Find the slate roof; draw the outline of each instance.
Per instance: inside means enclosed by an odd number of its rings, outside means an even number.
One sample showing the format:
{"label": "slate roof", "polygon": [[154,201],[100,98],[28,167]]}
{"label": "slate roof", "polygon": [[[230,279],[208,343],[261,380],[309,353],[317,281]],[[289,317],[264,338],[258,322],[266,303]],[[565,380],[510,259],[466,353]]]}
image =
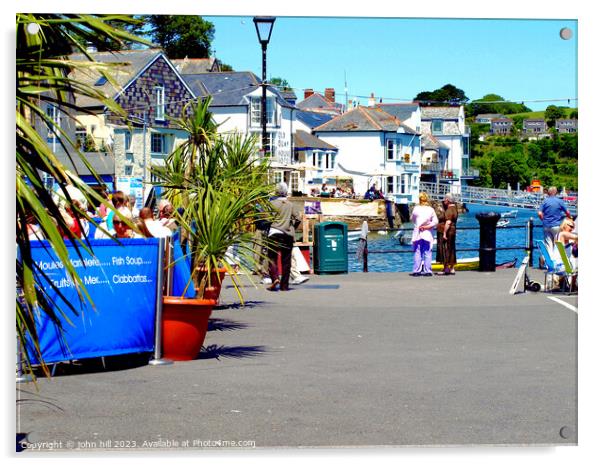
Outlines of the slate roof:
{"label": "slate roof", "polygon": [[[93,70],[77,70],[73,72],[70,77],[89,85],[98,90],[108,97],[113,97],[147,66],[150,63],[163,53],[161,49],[145,49],[141,50],[129,50],[117,52],[93,52],[89,54],[98,62],[105,63],[122,63],[111,68],[109,72],[116,82],[118,87],[113,86],[110,82],[101,79],[102,75],[97,71]],[[80,107],[95,107],[100,106],[99,100],[78,95],[76,98],[76,104]],[[69,60],[85,62],[89,59],[82,54],[73,54],[69,56]]]}
{"label": "slate roof", "polygon": [[[115,160],[113,155],[102,153],[91,152],[89,153],[85,153],[85,157],[88,163],[90,163],[96,174],[101,175],[115,175]],[[91,172],[78,155],[70,157],[64,154],[58,153],[57,156],[58,160],[64,165],[66,169],[70,170],[80,175],[91,175]]]}
{"label": "slate roof", "polygon": [[[196,97],[212,95],[212,107],[223,106],[239,106],[249,104],[245,98],[248,94],[261,87],[261,81],[253,72],[214,72],[182,76],[184,80],[192,90]],[[267,85],[267,88],[276,95],[277,101],[282,106],[292,108],[291,104],[284,99],[276,87]]]}
{"label": "slate roof", "polygon": [[425,149],[430,150],[437,150],[441,148],[447,148],[447,146],[440,141],[434,136],[431,134],[424,134],[421,140],[422,147]]}
{"label": "slate roof", "polygon": [[376,108],[378,108],[398,118],[401,122],[405,121],[411,117],[412,113],[418,110],[419,105],[415,103],[405,103],[401,104],[376,104]]}
{"label": "slate roof", "polygon": [[215,57],[209,58],[193,58],[175,59],[171,59],[171,61],[181,75],[196,74],[212,72],[214,70],[215,62]]}
{"label": "slate roof", "polygon": [[307,126],[312,129],[325,123],[331,120],[335,116],[330,114],[315,112],[298,110],[296,113],[296,118]]}
{"label": "slate roof", "polygon": [[460,107],[440,107],[423,106],[421,109],[421,119],[425,120],[432,119],[458,119],[460,115]]}
{"label": "slate roof", "polygon": [[394,116],[380,109],[373,107],[365,107],[359,106],[341,115],[335,117],[330,121],[318,127],[314,128],[314,132],[342,132],[365,131],[397,131],[402,125],[406,133],[413,134],[417,134],[412,129],[404,125]]}
{"label": "slate roof", "polygon": [[297,97],[295,92],[291,89],[292,90],[280,90],[282,97],[290,103],[292,104],[296,103]]}
{"label": "slate roof", "polygon": [[335,102],[331,102],[323,96],[316,92],[298,103],[297,104],[297,108],[304,110],[312,111],[319,111],[326,112],[334,114],[340,114],[342,110],[342,105]]}
{"label": "slate roof", "polygon": [[294,146],[295,150],[308,150],[315,149],[330,150],[339,151],[336,147],[303,130],[297,130],[294,135]]}

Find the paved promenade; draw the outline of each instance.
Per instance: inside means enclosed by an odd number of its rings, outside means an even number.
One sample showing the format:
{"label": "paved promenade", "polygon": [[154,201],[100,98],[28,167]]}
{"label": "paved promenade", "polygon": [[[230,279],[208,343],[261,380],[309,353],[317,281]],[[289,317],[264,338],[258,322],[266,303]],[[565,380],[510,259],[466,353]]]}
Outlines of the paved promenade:
{"label": "paved promenade", "polygon": [[[118,360],[107,360],[108,371],[59,367],[53,380],[40,379],[38,393],[31,384],[18,385],[18,432],[27,433],[32,447],[91,450],[125,448],[221,448],[225,446],[298,447],[499,444],[575,444],[577,440],[577,328],[576,297],[539,293],[507,294],[516,270],[501,270],[494,273],[460,272],[454,277],[413,278],[404,273],[380,273],[316,276],[287,293],[245,287],[246,307],[239,306],[231,286],[222,291],[222,304],[214,311],[206,342],[207,351],[194,361],[156,367],[145,365],[143,359],[129,367]],[[541,272],[533,271],[534,278],[540,278]]]}

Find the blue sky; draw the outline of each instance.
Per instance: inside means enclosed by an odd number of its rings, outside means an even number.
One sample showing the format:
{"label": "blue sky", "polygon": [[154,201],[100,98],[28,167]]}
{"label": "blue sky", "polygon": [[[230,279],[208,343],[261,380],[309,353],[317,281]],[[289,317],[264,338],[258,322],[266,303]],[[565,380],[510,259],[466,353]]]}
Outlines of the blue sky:
{"label": "blue sky", "polygon": [[[411,100],[418,92],[433,90],[450,83],[463,90],[470,99],[477,99],[489,93],[495,93],[507,100],[518,101],[577,98],[577,21],[541,19],[425,19],[314,17],[277,17],[268,50],[267,76],[285,78],[301,98],[305,87],[321,92],[327,87],[335,88],[338,102],[344,102],[346,74],[349,99],[359,95],[359,102],[366,105],[370,92],[385,102]],[[203,16],[215,24],[215,38],[213,44],[217,57],[237,70],[250,70],[261,76],[261,53],[251,16]],[[548,104],[569,105],[566,99],[560,102],[524,102],[534,110],[545,109]],[[564,26],[570,28],[574,34],[570,40],[562,40],[559,33]],[[576,106],[575,100],[569,106]]]}

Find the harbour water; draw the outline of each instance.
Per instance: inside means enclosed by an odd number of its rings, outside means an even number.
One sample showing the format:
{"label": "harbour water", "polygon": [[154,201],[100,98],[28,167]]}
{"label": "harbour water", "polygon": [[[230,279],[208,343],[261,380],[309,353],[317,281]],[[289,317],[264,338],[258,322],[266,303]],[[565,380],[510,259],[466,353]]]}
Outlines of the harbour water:
{"label": "harbour water", "polygon": [[[479,225],[476,214],[480,213],[493,212],[501,214],[516,209],[516,217],[507,218],[511,222],[505,227],[498,227],[496,234],[496,244],[497,248],[508,247],[514,247],[518,249],[496,251],[496,263],[502,263],[517,258],[517,266],[525,256],[525,247],[527,243],[527,222],[532,217],[534,226],[533,235],[534,240],[543,239],[543,228],[535,209],[523,209],[514,207],[492,206],[473,204],[467,204],[468,212],[459,215],[456,247],[458,248],[457,258],[478,257],[479,239],[480,234]],[[413,259],[411,244],[401,245],[393,232],[384,235],[377,232],[370,232],[368,239],[368,271],[373,272],[411,272]],[[349,245],[349,272],[361,272],[363,265],[356,257],[357,241],[351,241]],[[403,225],[405,235],[410,237],[413,226],[410,222]],[[539,253],[536,247],[534,253],[534,264],[538,263]],[[471,251],[462,251],[462,249],[474,249]]]}

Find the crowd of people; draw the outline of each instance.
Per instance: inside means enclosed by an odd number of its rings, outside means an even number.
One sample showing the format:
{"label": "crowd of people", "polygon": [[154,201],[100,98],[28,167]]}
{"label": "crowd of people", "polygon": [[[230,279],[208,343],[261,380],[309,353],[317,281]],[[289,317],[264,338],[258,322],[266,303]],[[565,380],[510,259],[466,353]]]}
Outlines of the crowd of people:
{"label": "crowd of people", "polygon": [[[69,194],[72,202],[67,202],[59,196],[55,194],[55,200],[69,230],[62,233],[65,240],[71,237],[95,239],[120,238],[170,237],[176,229],[176,223],[173,217],[174,207],[166,200],[160,200],[157,209],[157,216],[148,206],[141,209],[136,208],[136,198],[121,191],[116,191],[110,195],[103,193],[105,200],[113,205],[114,209],[109,209],[103,202],[96,207],[90,205],[84,195],[77,188],[69,188]],[[35,223],[33,216],[29,216],[27,226],[30,240],[45,240],[41,227]],[[91,220],[85,219],[84,211]]]}
{"label": "crowd of people", "polygon": [[[56,199],[59,209],[69,228],[69,232],[64,232],[64,237],[115,238],[170,237],[177,228],[173,207],[165,198],[158,203],[157,216],[149,206],[137,210],[135,197],[118,191],[106,196],[115,209],[107,209],[103,203],[95,209],[89,207],[86,198],[74,188],[70,191],[71,203]],[[300,272],[299,260],[302,256],[299,250],[294,251],[295,231],[301,221],[301,215],[287,196],[287,184],[279,183],[271,201],[277,217],[271,222],[256,223],[257,265],[256,272],[271,291],[288,291],[291,284],[301,284],[309,279]],[[456,225],[458,218],[458,209],[451,193],[446,194],[441,204],[431,201],[427,193],[423,192],[419,194],[419,201],[412,211],[411,220],[414,225],[412,240],[414,258],[411,276],[432,276],[432,249],[436,239],[436,262],[443,264],[443,271],[437,275],[455,275],[456,255]],[[545,244],[554,260],[561,262],[555,242],[561,242],[575,270],[577,268],[578,246],[577,220],[573,218],[563,200],[557,197],[557,188],[552,186],[547,189],[547,196],[537,213],[543,224]],[[33,215],[26,221],[30,240],[44,240],[43,230],[33,220]],[[366,193],[366,198],[378,198],[378,191],[374,185]],[[88,221],[79,214],[87,210],[94,222]],[[281,271],[277,265],[279,257],[281,262]]]}
{"label": "crowd of people", "polygon": [[320,189],[314,187],[309,194],[313,197],[340,198],[345,198],[352,199],[356,197],[355,193],[352,187],[341,187],[343,186],[329,187],[324,182]]}

